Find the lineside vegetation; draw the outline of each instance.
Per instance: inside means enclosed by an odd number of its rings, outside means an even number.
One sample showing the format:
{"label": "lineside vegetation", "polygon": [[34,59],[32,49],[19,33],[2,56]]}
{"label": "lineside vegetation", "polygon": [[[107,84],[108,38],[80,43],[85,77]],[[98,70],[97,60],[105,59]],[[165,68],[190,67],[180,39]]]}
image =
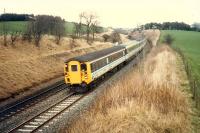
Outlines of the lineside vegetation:
{"label": "lineside vegetation", "polygon": [[198,76],[198,79],[200,79],[200,34],[199,32],[187,31],[183,31],[167,30],[163,30],[161,36],[161,40],[163,40],[163,37],[167,35],[167,34],[172,36],[174,39],[173,45],[171,45],[175,48],[176,47],[181,49],[186,56],[188,60],[188,61],[192,68],[193,74],[194,75]]}
{"label": "lineside vegetation", "polygon": [[177,51],[182,58],[185,68],[186,73],[189,80],[190,90],[189,90],[192,94],[192,98],[195,102],[194,101],[193,116],[193,122],[194,128],[198,133],[200,130],[200,120],[199,116],[200,112],[200,42],[200,34],[199,32],[183,31],[167,30],[163,30],[161,36],[161,41],[165,40],[165,36],[168,35],[172,36],[174,39],[174,41],[171,46]]}
{"label": "lineside vegetation", "polygon": [[188,133],[191,129],[189,111],[190,113],[190,106],[189,106],[186,93],[181,91],[181,82],[178,74],[177,76],[176,57],[172,50],[167,46],[164,45],[157,48],[154,48],[148,56],[146,60],[143,65],[135,69],[132,69],[121,77],[118,82],[109,87],[105,89],[104,93],[97,99],[95,104],[89,109],[89,111],[82,115],[80,119],[72,124],[72,126],[66,131],[73,133],[82,133],[86,132],[90,133],[95,132],[101,133],[102,132],[118,132],[151,133],[164,133],[168,132],[175,133]]}
{"label": "lineside vegetation", "polygon": [[190,83],[194,99],[197,103],[196,107],[197,106],[200,110],[200,42],[200,34],[199,32],[185,31],[181,31],[165,30],[167,31],[162,31],[161,38],[162,41],[164,38],[164,36],[169,35],[173,37],[174,38],[174,42],[172,43],[172,47],[180,52],[180,53],[183,57],[183,61],[184,59],[186,69]]}

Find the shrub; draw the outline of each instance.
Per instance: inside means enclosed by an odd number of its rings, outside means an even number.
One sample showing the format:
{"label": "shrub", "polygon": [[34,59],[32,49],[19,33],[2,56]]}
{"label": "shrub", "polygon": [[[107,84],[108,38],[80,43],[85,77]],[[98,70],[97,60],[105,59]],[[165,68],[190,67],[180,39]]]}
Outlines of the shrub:
{"label": "shrub", "polygon": [[113,32],[111,35],[111,37],[112,43],[116,43],[117,42],[121,43],[122,41],[121,42],[121,37],[119,33],[117,32]]}
{"label": "shrub", "polygon": [[163,42],[164,43],[171,45],[173,43],[174,39],[170,34],[166,34],[164,37]]}
{"label": "shrub", "polygon": [[104,42],[107,42],[110,37],[109,35],[105,34],[102,36],[104,38]]}

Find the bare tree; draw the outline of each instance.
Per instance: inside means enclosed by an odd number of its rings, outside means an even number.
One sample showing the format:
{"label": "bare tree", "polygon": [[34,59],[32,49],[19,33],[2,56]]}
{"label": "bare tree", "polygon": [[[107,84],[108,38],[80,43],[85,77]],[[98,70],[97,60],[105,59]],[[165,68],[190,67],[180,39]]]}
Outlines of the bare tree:
{"label": "bare tree", "polygon": [[54,26],[52,33],[53,31],[53,35],[55,35],[57,45],[58,43],[59,45],[61,38],[62,37],[63,37],[65,33],[65,24],[64,26],[65,23],[66,22],[59,17],[55,17],[54,23],[53,28]]}
{"label": "bare tree", "polygon": [[83,14],[85,13],[80,13],[79,16],[79,24],[76,25],[77,36],[79,37],[83,34],[82,31],[82,24]]}
{"label": "bare tree", "polygon": [[120,34],[117,32],[113,32],[111,35],[111,39],[113,43],[117,43],[115,42],[121,43],[122,42]]}
{"label": "bare tree", "polygon": [[92,21],[91,27],[93,42],[94,40],[95,33],[99,32],[98,31],[98,26],[99,22],[96,20],[93,22]]}
{"label": "bare tree", "polygon": [[27,30],[25,34],[24,33],[23,38],[25,40],[29,40],[27,41],[31,42],[32,38],[33,31],[34,21],[29,21],[27,26]]}
{"label": "bare tree", "polygon": [[19,37],[21,32],[15,31],[13,31],[10,36],[11,38],[11,45],[14,46],[14,43],[18,37]]}
{"label": "bare tree", "polygon": [[89,41],[89,37],[91,29],[91,27],[92,23],[96,21],[97,17],[96,14],[92,13],[85,12],[81,13],[86,25],[87,40],[88,43]]}
{"label": "bare tree", "polygon": [[3,25],[3,30],[4,42],[4,46],[7,46],[7,34],[8,34],[6,22],[4,20]]}
{"label": "bare tree", "polygon": [[39,15],[37,16],[36,16],[34,21],[31,24],[30,22],[31,26],[30,26],[31,28],[30,29],[35,42],[35,44],[38,48],[40,45],[39,43],[41,39],[43,34],[47,34],[51,32],[50,25],[51,22],[53,18],[53,16],[43,15]]}
{"label": "bare tree", "polygon": [[70,40],[70,44],[71,48],[72,49],[76,47],[75,41],[77,38],[78,37],[74,34],[72,34],[71,37],[72,40]]}
{"label": "bare tree", "polygon": [[37,20],[35,20],[37,21],[33,23],[32,28],[33,33],[33,37],[35,41],[35,45],[38,47],[39,47],[39,43],[42,37],[42,30],[43,32],[42,27],[42,22],[39,22],[42,20],[39,19]]}
{"label": "bare tree", "polygon": [[[4,46],[7,46],[7,37],[8,31],[5,19],[3,19],[3,23],[2,27],[3,25],[2,29],[3,27],[3,32],[4,42]],[[4,9],[4,16],[5,14],[5,7]]]}
{"label": "bare tree", "polygon": [[55,36],[56,38],[55,40],[57,44],[59,44],[61,39],[61,37],[63,37],[65,33],[65,21],[63,20],[59,17],[50,16],[46,15],[39,15],[35,17],[34,20],[29,22],[28,24],[26,33],[24,39],[28,39],[30,42],[32,38],[34,39],[35,43],[36,46],[39,47],[39,43],[41,39],[43,34],[51,34]]}
{"label": "bare tree", "polygon": [[74,23],[73,31],[72,35],[78,37],[80,37],[80,26],[79,28],[80,24],[76,23]]}

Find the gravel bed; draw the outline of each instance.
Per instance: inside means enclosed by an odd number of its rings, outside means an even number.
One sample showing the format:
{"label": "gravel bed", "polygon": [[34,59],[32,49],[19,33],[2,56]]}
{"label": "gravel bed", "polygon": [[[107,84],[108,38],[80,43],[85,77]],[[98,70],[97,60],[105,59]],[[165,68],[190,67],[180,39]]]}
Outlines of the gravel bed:
{"label": "gravel bed", "polygon": [[65,97],[69,94],[69,90],[67,88],[63,90],[54,95],[49,97],[43,101],[42,101],[35,105],[26,109],[22,112],[18,114],[11,117],[12,118],[7,119],[4,121],[0,123],[0,131],[1,133],[5,133],[7,132],[14,127],[17,127],[15,126],[19,125],[24,122],[36,115],[45,110],[56,102],[60,99],[64,98]]}
{"label": "gravel bed", "polygon": [[23,102],[23,99],[26,99],[26,97],[29,97],[44,91],[45,89],[46,91],[49,87],[50,86],[56,85],[57,84],[61,82],[62,79],[63,81],[64,77],[62,76],[57,77],[59,78],[55,78],[48,81],[40,84],[36,86],[28,88],[30,89],[24,92],[22,92],[17,95],[13,97],[11,97],[3,101],[0,101],[0,110],[1,110],[10,106],[11,106],[17,102],[17,103],[22,100]]}

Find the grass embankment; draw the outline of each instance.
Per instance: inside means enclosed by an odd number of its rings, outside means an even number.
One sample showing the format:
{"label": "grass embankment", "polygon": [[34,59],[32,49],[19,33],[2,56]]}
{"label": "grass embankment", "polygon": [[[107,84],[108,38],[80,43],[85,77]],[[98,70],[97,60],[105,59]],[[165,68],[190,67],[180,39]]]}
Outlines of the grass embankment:
{"label": "grass embankment", "polygon": [[176,61],[176,56],[170,48],[166,46],[160,46],[159,48],[155,48],[147,58],[145,62],[143,67],[140,67],[133,71],[133,70],[126,75],[121,78],[112,88],[107,88],[103,95],[98,98],[92,108],[70,127],[69,132],[75,133],[94,132],[118,132],[151,133],[164,133],[168,132],[177,133],[188,133],[190,130],[190,119],[189,115],[190,109],[187,99],[187,97],[185,93],[181,91],[180,86],[181,83],[179,75],[177,73]]}
{"label": "grass embankment", "polygon": [[[136,68],[132,68],[122,77],[121,77],[117,83],[112,85],[110,88],[106,88],[103,94],[97,99],[95,104],[85,113],[81,117],[81,118],[74,122],[67,132],[75,133],[110,132],[122,132],[147,133],[164,133],[168,132],[177,133],[186,133],[190,132],[191,128],[190,121],[190,107],[188,103],[188,97],[186,93],[182,91],[181,86],[182,82],[182,76],[179,75],[180,71],[177,66],[177,59],[174,52],[167,46],[163,45],[162,46],[156,47],[152,50],[144,62]],[[157,42],[154,40],[155,44]]]}
{"label": "grass embankment", "polygon": [[183,59],[185,63],[186,69],[190,83],[190,93],[192,93],[192,97],[195,102],[193,110],[193,119],[194,131],[195,129],[197,133],[198,132],[200,131],[200,107],[200,32],[184,31],[177,31],[170,30],[166,31],[162,31],[161,37],[161,41],[163,40],[163,36],[167,34],[171,35],[174,39],[174,41],[172,45],[172,47],[176,49],[179,48],[181,51],[182,56],[183,54]]}
{"label": "grass embankment", "polygon": [[170,34],[175,39],[173,43],[172,47],[176,48],[177,47],[181,49],[186,56],[190,65],[192,68],[192,74],[198,77],[199,81],[200,79],[200,32],[186,31],[179,31],[167,30],[163,30],[161,36],[161,41],[163,40],[163,36],[166,34]]}
{"label": "grass embankment", "polygon": [[[72,39],[66,37],[62,39],[60,45],[55,44],[54,37],[50,36],[44,36],[40,43],[40,47],[38,48],[28,42],[18,39],[16,42],[15,47],[10,46],[10,45],[6,47],[2,45],[3,43],[3,39],[0,39],[0,100],[13,96],[27,90],[32,91],[36,91],[28,89],[32,86],[35,86],[41,83],[49,80],[63,75],[63,70],[64,60],[65,60],[73,56],[79,55],[101,49],[112,46],[109,44],[111,43],[95,42],[90,45],[83,39],[76,39],[72,46]],[[73,52],[72,50],[73,45]]]}

